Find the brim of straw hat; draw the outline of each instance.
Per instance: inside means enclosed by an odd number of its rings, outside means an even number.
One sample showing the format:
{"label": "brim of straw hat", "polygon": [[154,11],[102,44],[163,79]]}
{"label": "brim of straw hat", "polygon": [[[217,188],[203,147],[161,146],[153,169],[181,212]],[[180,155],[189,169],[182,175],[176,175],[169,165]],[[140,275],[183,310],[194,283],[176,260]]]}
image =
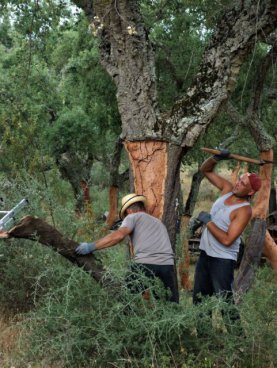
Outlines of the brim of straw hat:
{"label": "brim of straw hat", "polygon": [[146,204],[146,197],[142,195],[134,195],[134,196],[128,199],[122,206],[119,212],[120,219],[123,219],[124,215],[125,212],[128,207],[135,203],[140,202],[144,202],[142,203]]}

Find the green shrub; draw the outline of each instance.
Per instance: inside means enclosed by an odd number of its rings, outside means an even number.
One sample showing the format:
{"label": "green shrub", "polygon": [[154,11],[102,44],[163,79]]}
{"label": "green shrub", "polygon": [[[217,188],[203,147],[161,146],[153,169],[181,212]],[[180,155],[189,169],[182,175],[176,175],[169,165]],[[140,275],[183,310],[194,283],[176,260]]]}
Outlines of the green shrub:
{"label": "green shrub", "polygon": [[[223,309],[228,310],[229,306],[222,300],[215,298],[208,298],[200,305],[193,307],[189,293],[183,293],[180,305],[153,299],[150,304],[142,300],[140,295],[131,294],[124,285],[124,277],[109,272],[108,279],[113,281],[113,286],[104,290],[95,284],[88,275],[81,270],[72,267],[62,269],[57,285],[41,297],[36,309],[30,311],[23,324],[24,330],[21,348],[25,355],[25,360],[37,362],[46,360],[47,364],[61,360],[66,367],[157,367],[161,368],[174,367],[188,368],[199,367],[229,367],[258,368],[271,366],[276,358],[276,306],[274,302],[276,295],[276,287],[272,281],[272,274],[267,270],[259,273],[255,287],[246,295],[243,303],[239,308],[245,333],[241,334],[226,331],[219,311]],[[50,270],[36,279],[37,288],[44,278],[52,278],[54,270]],[[209,311],[213,311],[212,327]],[[266,289],[264,283],[268,283]],[[158,285],[154,285],[156,291]]]}

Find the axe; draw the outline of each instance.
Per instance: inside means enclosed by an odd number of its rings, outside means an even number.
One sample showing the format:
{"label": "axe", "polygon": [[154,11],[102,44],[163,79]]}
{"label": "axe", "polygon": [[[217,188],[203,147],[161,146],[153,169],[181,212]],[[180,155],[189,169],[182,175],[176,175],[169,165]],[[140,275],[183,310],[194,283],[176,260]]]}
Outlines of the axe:
{"label": "axe", "polygon": [[[230,153],[229,158],[234,159],[238,161],[246,162],[255,164],[260,165],[268,164],[272,164],[274,163],[273,161],[265,160],[260,160],[254,159],[247,157],[235,154]],[[220,150],[207,148],[204,147],[200,149],[203,151],[214,155],[216,154],[220,154]]]}

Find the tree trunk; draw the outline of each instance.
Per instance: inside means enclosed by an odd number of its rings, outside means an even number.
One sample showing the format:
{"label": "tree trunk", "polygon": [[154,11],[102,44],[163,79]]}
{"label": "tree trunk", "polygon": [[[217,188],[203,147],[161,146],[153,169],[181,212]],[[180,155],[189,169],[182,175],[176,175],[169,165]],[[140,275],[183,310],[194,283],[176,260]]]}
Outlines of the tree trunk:
{"label": "tree trunk", "polygon": [[200,186],[203,178],[204,177],[201,171],[198,171],[193,175],[189,194],[186,203],[185,207],[182,214],[181,221],[180,232],[181,234],[180,241],[182,248],[182,255],[181,259],[179,263],[179,268],[180,284],[183,289],[190,290],[192,286],[191,283],[189,273],[190,258],[189,249],[188,226],[189,222],[194,210],[198,195]]}
{"label": "tree trunk", "polygon": [[272,268],[277,271],[277,245],[276,243],[271,236],[268,230],[267,229],[265,236],[265,240],[263,249],[263,253],[270,263]]}
{"label": "tree trunk", "polygon": [[89,183],[85,180],[81,180],[80,183],[80,187],[82,188],[83,196],[83,205],[84,211],[88,218],[92,219],[93,217],[93,212],[92,203],[91,201]]}
{"label": "tree trunk", "polygon": [[200,187],[202,181],[204,176],[202,172],[199,170],[193,175],[192,180],[190,190],[186,203],[185,208],[183,212],[184,215],[187,216],[191,217],[193,213],[197,199]]}
{"label": "tree trunk", "polygon": [[145,195],[147,199],[147,209],[148,213],[162,220],[167,227],[173,247],[175,246],[176,235],[177,213],[176,208],[179,195],[180,182],[179,171],[183,149],[182,148],[165,142],[153,141],[147,141],[143,142],[126,142],[125,147],[128,153],[129,159],[134,180],[134,189],[136,193]]}
{"label": "tree trunk", "polygon": [[[76,212],[79,216],[85,210],[86,196],[89,201],[88,184],[91,178],[91,170],[93,162],[92,157],[82,158],[69,152],[66,152],[57,158],[57,165],[62,177],[69,182],[73,190],[74,196],[76,200]],[[84,183],[87,188],[86,190],[84,187]]]}
{"label": "tree trunk", "polygon": [[26,216],[14,227],[7,232],[8,237],[21,238],[37,241],[52,248],[67,259],[74,264],[84,268],[84,270],[88,271],[97,282],[101,282],[104,273],[104,269],[99,260],[92,254],[85,256],[77,256],[75,253],[75,249],[78,245],[78,243],[63,236],[59,231],[42,220],[31,216]]}
{"label": "tree trunk", "polygon": [[118,105],[122,123],[122,138],[128,153],[135,183],[135,191],[147,195],[150,213],[164,220],[170,234],[171,241],[175,241],[176,231],[175,201],[177,197],[179,174],[180,161],[184,153],[195,144],[198,138],[212,121],[234,87],[242,63],[259,38],[263,38],[274,28],[276,8],[272,0],[266,0],[259,4],[255,1],[235,3],[233,7],[227,10],[221,18],[206,50],[196,79],[184,97],[175,103],[171,110],[161,116],[157,108],[157,100],[154,52],[140,13],[139,2],[135,0],[101,1],[75,0],[76,5],[82,7],[100,41],[100,61],[116,84]]}
{"label": "tree trunk", "polygon": [[238,179],[238,175],[240,170],[240,162],[238,161],[235,168],[232,170],[231,177],[231,181],[233,185],[235,184]]}
{"label": "tree trunk", "polygon": [[120,137],[115,144],[114,150],[111,161],[109,166],[110,174],[109,202],[109,214],[106,222],[109,228],[112,226],[117,217],[118,194],[119,190],[123,183],[129,179],[129,169],[120,174],[119,170],[121,159],[121,154],[123,147],[123,143]]}
{"label": "tree trunk", "polygon": [[256,270],[259,264],[265,237],[266,228],[266,224],[264,220],[258,218],[254,218],[251,225],[251,233],[247,241],[244,253],[234,284],[235,297],[236,303],[241,302],[243,294],[249,289],[253,282],[255,276]]}
{"label": "tree trunk", "polygon": [[118,198],[118,187],[116,186],[110,186],[109,191],[109,213],[106,222],[109,228],[112,226],[115,221],[115,220],[117,217]]}
{"label": "tree trunk", "polygon": [[190,279],[189,270],[190,262],[189,247],[188,230],[188,226],[190,218],[190,216],[186,215],[185,215],[181,217],[181,220],[180,241],[182,248],[182,254],[178,269],[179,273],[180,283],[181,288],[187,290],[191,290],[192,286]]}
{"label": "tree trunk", "polygon": [[[250,236],[246,243],[244,254],[242,260],[235,282],[235,289],[237,296],[237,302],[241,301],[241,295],[249,289],[254,279],[256,268],[258,267],[265,241],[266,227],[266,218],[268,207],[271,183],[272,164],[261,165],[260,176],[262,180],[262,186],[257,195],[254,206],[253,205],[252,218],[253,218]],[[268,160],[272,161],[273,157],[273,152],[271,149],[270,151],[261,153],[261,160]]]}

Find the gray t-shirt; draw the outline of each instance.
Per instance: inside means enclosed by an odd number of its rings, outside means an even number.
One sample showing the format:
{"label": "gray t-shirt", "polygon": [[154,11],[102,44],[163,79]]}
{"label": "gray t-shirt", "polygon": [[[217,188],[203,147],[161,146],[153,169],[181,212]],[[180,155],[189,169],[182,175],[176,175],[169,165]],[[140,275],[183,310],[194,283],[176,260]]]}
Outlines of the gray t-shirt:
{"label": "gray t-shirt", "polygon": [[174,257],[172,248],[167,230],[164,224],[158,219],[144,212],[138,212],[127,215],[123,221],[121,227],[126,227],[132,230],[130,236],[134,249],[134,261],[137,263],[164,265],[174,265]]}

